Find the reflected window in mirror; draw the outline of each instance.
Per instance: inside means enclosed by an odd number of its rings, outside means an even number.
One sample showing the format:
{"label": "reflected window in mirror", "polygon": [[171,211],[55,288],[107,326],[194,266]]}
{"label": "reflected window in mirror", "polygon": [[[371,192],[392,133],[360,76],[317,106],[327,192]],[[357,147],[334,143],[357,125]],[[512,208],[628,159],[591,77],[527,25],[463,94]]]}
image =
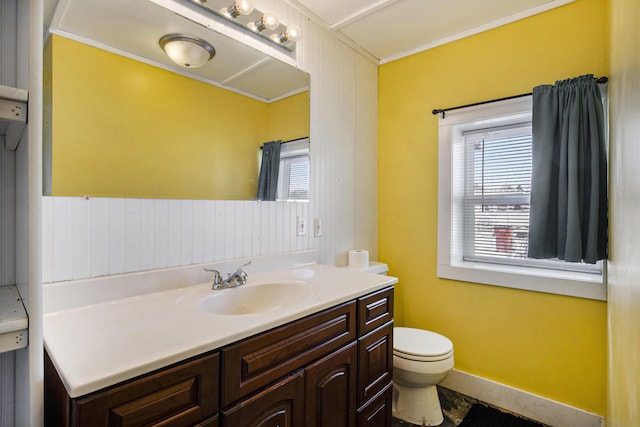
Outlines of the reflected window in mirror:
{"label": "reflected window in mirror", "polygon": [[280,164],[278,178],[277,201],[309,201],[309,191],[310,149],[309,138],[303,138],[282,143],[280,155]]}

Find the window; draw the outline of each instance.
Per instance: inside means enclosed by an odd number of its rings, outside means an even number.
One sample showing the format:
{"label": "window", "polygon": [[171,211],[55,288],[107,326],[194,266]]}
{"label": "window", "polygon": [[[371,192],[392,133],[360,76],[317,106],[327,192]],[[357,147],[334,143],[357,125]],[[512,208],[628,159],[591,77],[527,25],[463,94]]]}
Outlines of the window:
{"label": "window", "polygon": [[281,149],[278,179],[277,200],[281,201],[286,200],[309,201],[309,167],[310,163],[309,150],[309,138],[304,138],[299,140],[291,141],[282,144]]}
{"label": "window", "polygon": [[439,206],[438,229],[438,277],[596,299],[606,300],[606,292],[603,282],[603,262],[593,265],[527,258],[531,164],[531,96],[446,112],[446,117],[440,119],[439,134]]}

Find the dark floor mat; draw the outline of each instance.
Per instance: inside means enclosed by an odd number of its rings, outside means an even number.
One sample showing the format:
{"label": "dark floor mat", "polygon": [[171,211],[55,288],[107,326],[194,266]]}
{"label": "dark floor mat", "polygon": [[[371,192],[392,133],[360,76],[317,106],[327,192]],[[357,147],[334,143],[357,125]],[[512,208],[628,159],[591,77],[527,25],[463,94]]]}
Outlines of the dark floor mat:
{"label": "dark floor mat", "polygon": [[478,403],[476,403],[471,408],[458,427],[540,427],[544,425],[532,421],[523,419],[518,417]]}

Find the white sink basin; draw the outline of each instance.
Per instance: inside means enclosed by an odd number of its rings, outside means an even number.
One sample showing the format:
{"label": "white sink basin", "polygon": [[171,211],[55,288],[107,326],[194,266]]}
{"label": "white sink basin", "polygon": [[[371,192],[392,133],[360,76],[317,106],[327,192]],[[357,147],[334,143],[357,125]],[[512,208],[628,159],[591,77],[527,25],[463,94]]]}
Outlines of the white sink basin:
{"label": "white sink basin", "polygon": [[252,286],[246,285],[221,291],[212,291],[213,293],[200,301],[197,307],[202,311],[224,315],[242,315],[259,313],[276,310],[300,303],[312,296],[313,292],[310,287],[302,283],[266,283]]}

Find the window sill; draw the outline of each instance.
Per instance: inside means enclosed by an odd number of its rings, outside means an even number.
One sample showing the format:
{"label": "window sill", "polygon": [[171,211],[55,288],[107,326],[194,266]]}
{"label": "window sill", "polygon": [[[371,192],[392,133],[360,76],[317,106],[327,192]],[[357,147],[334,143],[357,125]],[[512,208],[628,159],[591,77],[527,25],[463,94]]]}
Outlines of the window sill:
{"label": "window sill", "polygon": [[462,261],[448,265],[439,263],[437,273],[439,278],[443,278],[475,283],[539,292],[555,294],[602,301],[606,301],[607,297],[606,286],[601,275],[534,268],[520,267],[474,262],[466,262]]}

